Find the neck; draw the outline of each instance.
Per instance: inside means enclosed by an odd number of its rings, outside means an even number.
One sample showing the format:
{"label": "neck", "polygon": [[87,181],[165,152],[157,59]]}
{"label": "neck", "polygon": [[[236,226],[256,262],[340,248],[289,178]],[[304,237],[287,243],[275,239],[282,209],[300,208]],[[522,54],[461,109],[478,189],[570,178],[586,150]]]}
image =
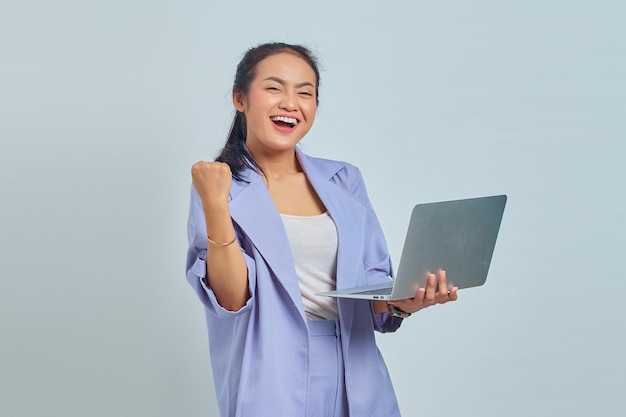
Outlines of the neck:
{"label": "neck", "polygon": [[292,175],[303,171],[296,156],[295,148],[291,150],[282,152],[270,153],[262,152],[264,153],[250,151],[251,155],[260,168],[266,179],[270,179],[275,180],[285,176]]}

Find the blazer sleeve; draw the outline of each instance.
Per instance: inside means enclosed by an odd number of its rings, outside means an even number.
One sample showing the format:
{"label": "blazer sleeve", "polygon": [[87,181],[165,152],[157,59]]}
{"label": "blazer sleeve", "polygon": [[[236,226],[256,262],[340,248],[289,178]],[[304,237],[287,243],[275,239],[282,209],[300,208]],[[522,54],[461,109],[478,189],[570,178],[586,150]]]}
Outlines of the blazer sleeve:
{"label": "blazer sleeve", "polygon": [[[367,238],[363,244],[363,264],[366,280],[365,285],[378,283],[393,279],[394,274],[392,264],[382,228],[379,222],[369,199],[363,178],[359,169],[351,165],[347,164],[345,169],[337,173],[337,182],[345,185],[347,190],[358,200],[367,206],[366,234]],[[388,313],[374,313],[372,308],[374,329],[382,333],[393,332],[399,328],[403,319],[392,316]]]}
{"label": "blazer sleeve", "polygon": [[[188,244],[186,263],[186,274],[187,280],[194,290],[207,311],[219,318],[232,318],[249,312],[254,302],[256,281],[255,261],[242,249],[248,272],[248,281],[250,298],[242,308],[235,312],[224,309],[219,303],[213,291],[206,283],[206,255],[207,249],[206,226],[201,201],[192,185],[191,190],[190,206],[187,226]],[[245,238],[237,226],[235,228],[238,244]]]}

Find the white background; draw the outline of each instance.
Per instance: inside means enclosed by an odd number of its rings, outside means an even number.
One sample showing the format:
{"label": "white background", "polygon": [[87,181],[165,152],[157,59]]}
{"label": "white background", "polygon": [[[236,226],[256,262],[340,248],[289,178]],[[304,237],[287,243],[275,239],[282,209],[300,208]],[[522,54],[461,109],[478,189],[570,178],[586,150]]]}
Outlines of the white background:
{"label": "white background", "polygon": [[323,69],[318,120],[301,145],[310,154],[349,161],[361,167],[395,261],[399,259],[410,210],[414,203],[504,193],[509,199],[486,286],[461,292],[459,302],[426,310],[407,320],[398,333],[377,338],[389,367],[404,416],[625,416],[626,335],[624,294],[626,134],[626,5],[619,0],[437,1],[365,1],[288,3],[138,0],[80,1],[2,1],[0,16],[0,415],[10,417],[217,416],[202,307],[184,278],[185,237],[191,163],[213,158],[223,144],[233,113],[229,95],[235,66],[246,49],[266,40],[308,44],[318,55]]}

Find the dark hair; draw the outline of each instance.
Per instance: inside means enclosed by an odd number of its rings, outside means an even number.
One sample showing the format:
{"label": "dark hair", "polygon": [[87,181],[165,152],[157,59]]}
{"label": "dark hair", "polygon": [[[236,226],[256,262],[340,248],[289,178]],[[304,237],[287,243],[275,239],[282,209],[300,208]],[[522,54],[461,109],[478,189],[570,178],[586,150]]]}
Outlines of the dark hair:
{"label": "dark hair", "polygon": [[[232,92],[247,95],[250,86],[256,75],[256,68],[259,62],[270,56],[285,52],[294,54],[307,62],[314,71],[316,78],[316,102],[319,103],[319,88],[320,76],[316,58],[309,49],[303,46],[283,43],[265,43],[252,48],[247,51],[237,66]],[[240,174],[244,169],[249,168],[261,172],[260,168],[254,160],[245,145],[247,130],[245,116],[243,112],[236,111],[227,140],[216,160],[229,165],[234,178],[242,180]]]}

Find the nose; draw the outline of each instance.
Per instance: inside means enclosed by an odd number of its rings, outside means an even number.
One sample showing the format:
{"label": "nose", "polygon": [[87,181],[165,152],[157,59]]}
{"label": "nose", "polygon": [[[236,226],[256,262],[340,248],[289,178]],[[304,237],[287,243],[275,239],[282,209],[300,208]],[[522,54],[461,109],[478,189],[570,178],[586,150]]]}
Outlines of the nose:
{"label": "nose", "polygon": [[289,92],[285,92],[279,105],[279,107],[285,110],[289,111],[293,111],[297,110],[297,105],[296,94],[297,93],[288,91]]}

